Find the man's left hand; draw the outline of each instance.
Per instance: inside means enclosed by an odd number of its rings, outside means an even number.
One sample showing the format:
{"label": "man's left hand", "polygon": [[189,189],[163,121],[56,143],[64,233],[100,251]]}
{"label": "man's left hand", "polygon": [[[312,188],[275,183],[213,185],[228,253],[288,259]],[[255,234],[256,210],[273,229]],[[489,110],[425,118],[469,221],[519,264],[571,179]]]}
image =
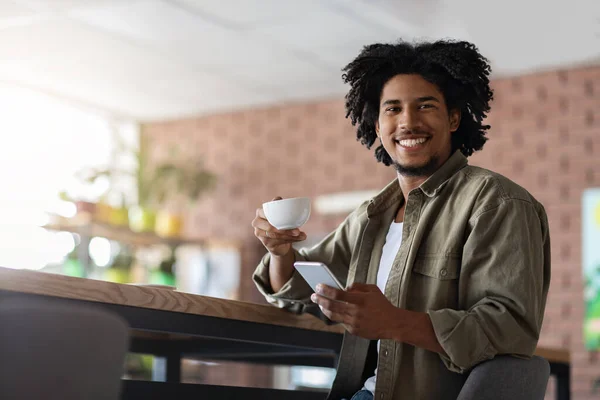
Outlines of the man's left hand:
{"label": "man's left hand", "polygon": [[377,339],[392,339],[395,335],[395,331],[398,320],[398,313],[399,309],[390,302],[376,285],[368,284],[354,283],[345,291],[337,289],[324,285],[319,285],[316,293],[311,296],[311,300],[317,304],[325,315],[332,321],[342,323],[351,334],[372,340]]}

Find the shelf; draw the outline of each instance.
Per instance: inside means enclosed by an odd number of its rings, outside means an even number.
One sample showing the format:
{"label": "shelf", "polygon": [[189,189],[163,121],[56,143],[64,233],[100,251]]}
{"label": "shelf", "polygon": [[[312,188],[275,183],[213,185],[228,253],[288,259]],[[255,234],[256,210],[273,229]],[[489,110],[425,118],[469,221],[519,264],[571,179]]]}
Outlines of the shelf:
{"label": "shelf", "polygon": [[135,246],[167,245],[171,246],[190,245],[206,247],[239,247],[235,241],[226,240],[206,239],[171,238],[162,237],[154,233],[148,232],[135,232],[127,227],[122,226],[118,226],[96,221],[92,221],[86,218],[72,218],[68,219],[62,218],[56,221],[43,226],[45,229],[75,233],[83,236],[92,237],[103,237],[107,239]]}

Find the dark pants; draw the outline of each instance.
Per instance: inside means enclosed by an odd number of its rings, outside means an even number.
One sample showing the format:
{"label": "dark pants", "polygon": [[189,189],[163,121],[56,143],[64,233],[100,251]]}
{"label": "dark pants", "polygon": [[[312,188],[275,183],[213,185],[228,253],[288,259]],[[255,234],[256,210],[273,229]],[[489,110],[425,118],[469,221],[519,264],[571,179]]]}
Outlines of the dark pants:
{"label": "dark pants", "polygon": [[373,400],[373,395],[370,391],[366,390],[361,390],[356,393],[355,393],[351,399],[352,400]]}

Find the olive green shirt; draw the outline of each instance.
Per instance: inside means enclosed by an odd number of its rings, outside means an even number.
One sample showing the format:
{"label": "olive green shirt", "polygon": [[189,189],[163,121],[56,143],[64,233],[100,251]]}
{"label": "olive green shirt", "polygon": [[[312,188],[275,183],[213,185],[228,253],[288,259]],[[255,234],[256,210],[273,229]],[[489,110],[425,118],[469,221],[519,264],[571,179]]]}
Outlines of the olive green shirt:
{"label": "olive green shirt", "polygon": [[[547,217],[543,207],[524,189],[508,179],[488,170],[468,165],[465,157],[458,151],[419,187],[409,193],[405,210],[402,243],[393,264],[384,293],[394,306],[429,314],[437,338],[447,356],[391,340],[381,340],[377,369],[375,399],[456,399],[470,369],[477,364],[501,353],[530,358],[536,347],[542,324],[550,279],[550,243]],[[327,264],[340,281],[348,286],[354,282],[376,284],[377,271],[387,231],[404,199],[398,181],[394,180],[379,194],[353,211],[341,225],[316,246],[295,252],[296,260],[320,261]],[[371,371],[364,371],[370,341],[345,332],[336,376],[328,399],[350,398],[361,387]],[[308,312],[319,314],[319,308],[309,299],[313,291],[297,272],[276,294],[272,292],[268,274],[269,256],[267,253],[253,275],[257,287],[270,303],[297,313]]]}

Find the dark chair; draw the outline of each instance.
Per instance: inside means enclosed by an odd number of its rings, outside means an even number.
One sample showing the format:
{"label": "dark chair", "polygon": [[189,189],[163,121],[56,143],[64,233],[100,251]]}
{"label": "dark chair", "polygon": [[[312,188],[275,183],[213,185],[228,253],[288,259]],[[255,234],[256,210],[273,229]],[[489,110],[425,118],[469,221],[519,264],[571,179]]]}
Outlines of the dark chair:
{"label": "dark chair", "polygon": [[19,304],[10,300],[0,301],[0,399],[9,400],[35,399],[56,400],[115,400],[119,398],[125,356],[128,348],[128,327],[124,320],[117,316],[95,307],[68,305],[55,302],[49,303],[42,298],[37,301],[29,301]]}
{"label": "dark chair", "polygon": [[549,362],[543,358],[536,356],[528,360],[507,356],[498,356],[493,359],[479,364],[472,370],[459,395],[457,400],[501,400],[505,399],[516,400],[544,400],[550,372]]}

